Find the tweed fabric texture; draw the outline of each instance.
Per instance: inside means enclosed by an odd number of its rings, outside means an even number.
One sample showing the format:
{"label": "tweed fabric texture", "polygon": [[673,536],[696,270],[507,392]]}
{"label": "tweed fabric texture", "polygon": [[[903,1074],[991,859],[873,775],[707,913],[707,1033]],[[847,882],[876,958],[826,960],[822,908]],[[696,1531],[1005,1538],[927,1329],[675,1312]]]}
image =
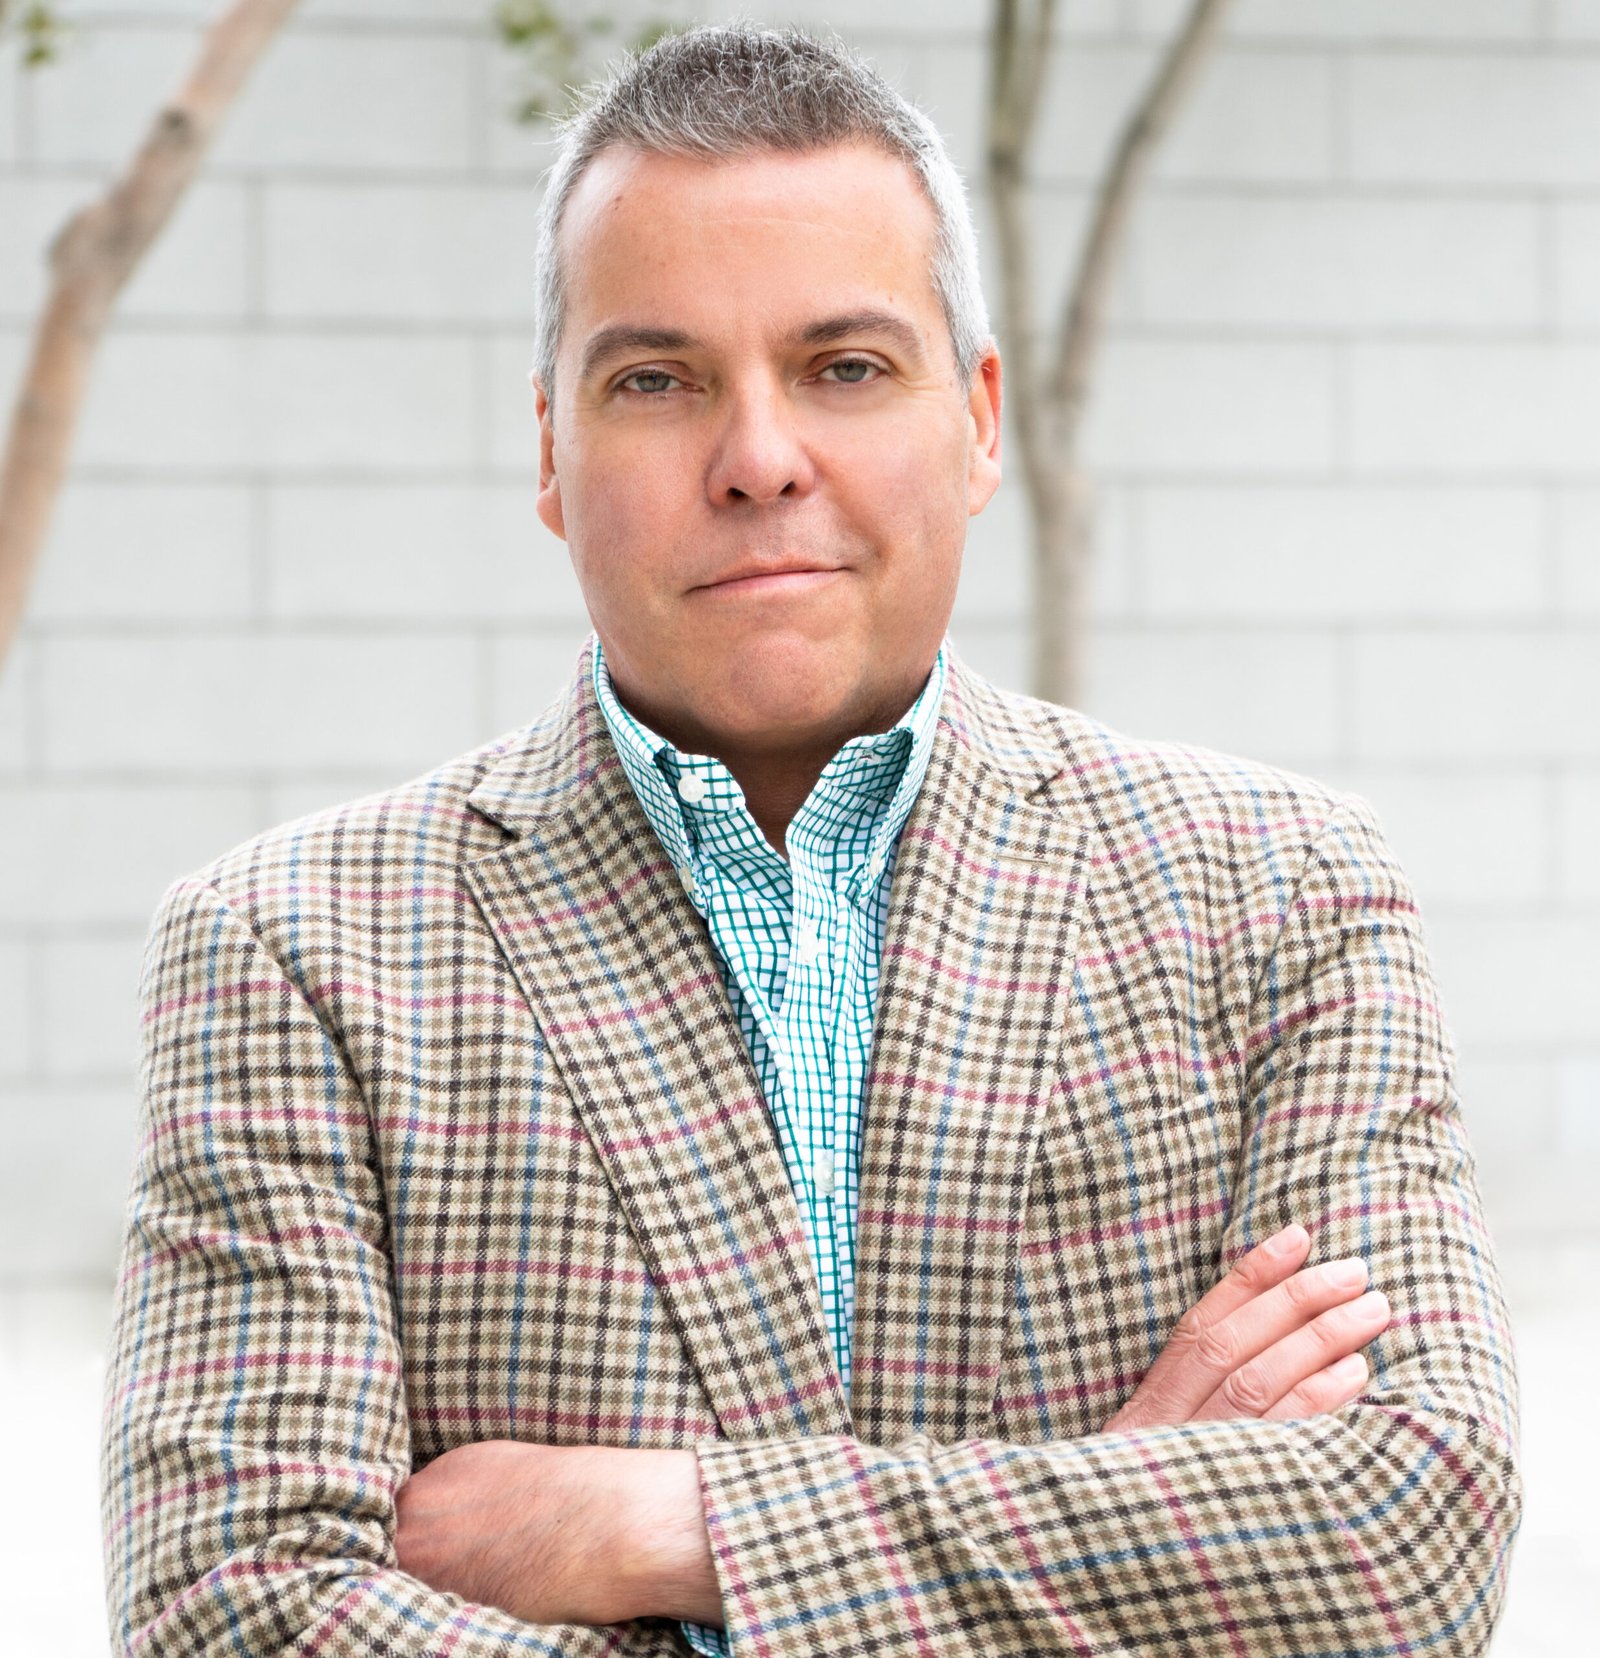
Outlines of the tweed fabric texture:
{"label": "tweed fabric texture", "polygon": [[[926,772],[947,670],[942,645],[919,695],[890,731],[856,735],[831,758],[785,832],[785,857],[762,835],[731,772],[715,757],[683,752],[644,725],[617,699],[598,639],[593,649],[595,697],[641,807],[707,925],[738,1026],[776,1125],[819,1283],[825,1320],[843,1387],[849,1391],[862,1086],[869,1061],[884,930],[897,841]],[[688,1643],[706,1658],[730,1653],[723,1632],[684,1621]]]}
{"label": "tweed fabric texture", "polygon": [[[734,1654],[1470,1654],[1486,1648],[1520,1511],[1513,1350],[1414,901],[1364,804],[1297,777],[1211,754],[1123,738],[1074,713],[996,690],[953,658],[928,773],[900,841],[864,1106],[852,1387],[843,1388],[781,1148],[704,928],[632,792],[594,702],[587,651],[565,695],[538,721],[408,784],[268,831],[171,886],[153,919],[144,968],[143,1112],[106,1395],[103,1493],[111,1631],[125,1654],[683,1654],[682,1629],[657,1617],[604,1628],[530,1624],[427,1588],[394,1567],[392,1495],[414,1466],[472,1439],[694,1447]],[[1317,1260],[1358,1252],[1395,1306],[1360,1401],[1304,1421],[1221,1420],[1144,1433],[1101,1434],[1191,1304],[1255,1241],[1293,1220],[1310,1228]]]}

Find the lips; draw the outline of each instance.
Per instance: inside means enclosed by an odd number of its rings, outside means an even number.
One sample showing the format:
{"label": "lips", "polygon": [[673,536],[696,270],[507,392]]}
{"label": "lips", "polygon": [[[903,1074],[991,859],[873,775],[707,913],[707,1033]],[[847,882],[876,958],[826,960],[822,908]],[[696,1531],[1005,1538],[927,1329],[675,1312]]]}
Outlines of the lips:
{"label": "lips", "polygon": [[711,583],[704,584],[700,590],[730,594],[766,592],[802,592],[811,587],[821,585],[841,571],[836,566],[757,566],[733,572]]}
{"label": "lips", "polygon": [[817,569],[764,573],[732,578],[708,585],[706,591],[729,595],[771,593],[801,593],[826,583],[839,573],[836,569]]}

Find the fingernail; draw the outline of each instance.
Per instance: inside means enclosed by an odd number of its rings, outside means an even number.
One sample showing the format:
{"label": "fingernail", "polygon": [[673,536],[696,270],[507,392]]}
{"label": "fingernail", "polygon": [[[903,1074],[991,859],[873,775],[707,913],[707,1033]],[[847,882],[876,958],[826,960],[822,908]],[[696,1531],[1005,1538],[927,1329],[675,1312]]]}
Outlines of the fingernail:
{"label": "fingernail", "polygon": [[1340,1385],[1350,1385],[1365,1378],[1368,1371],[1367,1362],[1360,1353],[1348,1356],[1330,1368],[1329,1375],[1331,1380]]}
{"label": "fingernail", "polygon": [[1328,1281],[1335,1286],[1348,1287],[1364,1283],[1368,1274],[1368,1268],[1364,1259],[1356,1257],[1342,1259],[1329,1263],[1325,1270]]}
{"label": "fingernail", "polygon": [[1360,1297],[1353,1305],[1358,1313],[1371,1316],[1388,1315],[1390,1308],[1387,1296],[1381,1291],[1374,1290]]}
{"label": "fingernail", "polygon": [[1304,1246],[1308,1240],[1308,1235],[1303,1227],[1293,1224],[1275,1234],[1267,1240],[1267,1247],[1270,1253],[1277,1255],[1287,1255],[1293,1253]]}

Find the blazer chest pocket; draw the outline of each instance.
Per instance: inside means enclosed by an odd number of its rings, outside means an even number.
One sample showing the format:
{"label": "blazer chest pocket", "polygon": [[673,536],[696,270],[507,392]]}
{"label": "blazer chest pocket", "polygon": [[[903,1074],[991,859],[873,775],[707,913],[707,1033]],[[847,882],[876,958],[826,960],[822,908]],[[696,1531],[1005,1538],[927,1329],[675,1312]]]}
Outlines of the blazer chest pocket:
{"label": "blazer chest pocket", "polygon": [[1058,1092],[1044,1130],[1029,1187],[1019,1265],[1018,1293],[997,1395],[997,1418],[1005,1437],[1025,1442],[1095,1433],[1135,1389],[1184,1311],[1214,1282],[1222,1235],[1228,1219],[1237,1151],[1230,1134],[1231,1120],[1208,1096],[1190,1095],[1169,1106],[1076,1114],[1066,1092]]}

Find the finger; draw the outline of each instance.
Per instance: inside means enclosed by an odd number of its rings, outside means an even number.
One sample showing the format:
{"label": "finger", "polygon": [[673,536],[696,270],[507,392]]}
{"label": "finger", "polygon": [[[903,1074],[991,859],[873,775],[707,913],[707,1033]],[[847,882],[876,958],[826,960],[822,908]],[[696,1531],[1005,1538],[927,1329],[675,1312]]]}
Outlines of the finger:
{"label": "finger", "polygon": [[1365,1389],[1371,1370],[1364,1355],[1357,1351],[1320,1371],[1297,1386],[1264,1413],[1263,1420],[1288,1420],[1319,1415],[1339,1409],[1359,1398]]}
{"label": "finger", "polygon": [[1355,1301],[1332,1308],[1229,1373],[1206,1400],[1191,1415],[1192,1420],[1246,1417],[1260,1418],[1300,1382],[1374,1339],[1390,1322],[1391,1308],[1382,1291],[1372,1291]]}
{"label": "finger", "polygon": [[1195,1343],[1196,1368],[1207,1371],[1213,1388],[1246,1363],[1332,1308],[1354,1301],[1367,1288],[1367,1264],[1360,1257],[1346,1257],[1305,1268],[1251,1300]]}
{"label": "finger", "polygon": [[1222,1375],[1198,1374],[1194,1371],[1193,1350],[1206,1334],[1251,1300],[1282,1281],[1299,1267],[1311,1245],[1305,1228],[1293,1224],[1262,1241],[1239,1259],[1229,1273],[1179,1319],[1169,1340],[1125,1405],[1105,1425],[1104,1432],[1183,1421],[1192,1407],[1206,1397]]}
{"label": "finger", "polygon": [[[1244,1365],[1324,1312],[1359,1295],[1366,1281],[1365,1263],[1353,1257],[1305,1268],[1253,1297],[1231,1315],[1206,1327],[1196,1319],[1187,1331],[1183,1320],[1163,1353],[1159,1376],[1154,1366],[1146,1379],[1164,1422],[1186,1420]],[[1351,1350],[1347,1346],[1286,1378],[1279,1394],[1321,1365]],[[1237,1409],[1222,1414],[1246,1414]]]}
{"label": "finger", "polygon": [[1292,1224],[1264,1240],[1241,1257],[1224,1277],[1196,1303],[1188,1316],[1206,1329],[1230,1316],[1258,1295],[1280,1283],[1303,1264],[1312,1242],[1304,1227]]}

